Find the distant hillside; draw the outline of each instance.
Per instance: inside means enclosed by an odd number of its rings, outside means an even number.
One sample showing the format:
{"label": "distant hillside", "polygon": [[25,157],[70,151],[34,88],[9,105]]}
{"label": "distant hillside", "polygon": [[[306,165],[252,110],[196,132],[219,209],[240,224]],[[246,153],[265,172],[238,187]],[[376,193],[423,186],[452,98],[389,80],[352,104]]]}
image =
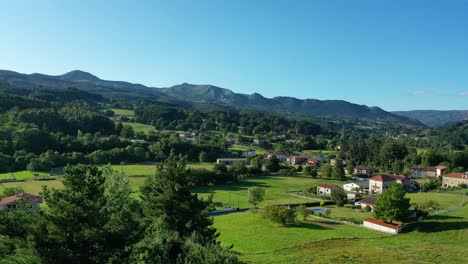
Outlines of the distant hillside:
{"label": "distant hillside", "polygon": [[0,70],[0,82],[4,82],[16,87],[35,88],[60,89],[77,88],[89,92],[101,95],[110,98],[114,97],[132,100],[145,99],[159,99],[166,96],[156,89],[147,87],[140,84],[135,84],[127,82],[102,80],[95,76],[89,73],[81,71],[73,71],[62,75],[54,76],[36,73],[28,75],[10,71]]}
{"label": "distant hillside", "polygon": [[414,110],[412,111],[399,111],[391,112],[397,115],[404,116],[412,119],[417,120],[426,125],[430,127],[438,127],[447,124],[455,122],[459,122],[464,120],[468,120],[468,110],[449,110],[445,111],[431,110]]}
{"label": "distant hillside", "polygon": [[389,118],[407,122],[409,119],[403,119],[395,115],[385,111],[377,107],[370,107],[363,105],[359,105],[340,100],[326,100],[306,99],[304,100],[291,97],[275,97],[270,99],[256,93],[250,95],[235,93],[230,90],[210,85],[196,85],[184,83],[183,84],[161,89],[159,90],[169,96],[185,100],[216,103],[230,106],[254,108],[264,110],[286,113],[292,113],[323,117],[371,118],[369,119]]}
{"label": "distant hillside", "polygon": [[[364,119],[408,125],[414,127],[423,127],[422,123],[384,111],[381,108],[355,104],[341,100],[325,100],[307,99],[303,100],[291,97],[284,97],[266,98],[256,93],[250,95],[234,93],[230,90],[210,85],[196,85],[185,83],[167,88],[153,88],[127,82],[103,80],[89,73],[77,70],[61,75],[55,76],[40,74],[23,74],[11,71],[0,71],[0,82],[7,83],[13,86],[45,90],[65,90],[71,88],[76,88],[91,93],[100,95],[107,98],[122,98],[130,100],[152,100],[181,103],[181,100],[192,103],[216,104],[222,106],[241,108],[248,108],[286,114],[290,114],[337,119],[343,118],[350,119]],[[49,95],[42,95],[38,98],[49,98]]]}

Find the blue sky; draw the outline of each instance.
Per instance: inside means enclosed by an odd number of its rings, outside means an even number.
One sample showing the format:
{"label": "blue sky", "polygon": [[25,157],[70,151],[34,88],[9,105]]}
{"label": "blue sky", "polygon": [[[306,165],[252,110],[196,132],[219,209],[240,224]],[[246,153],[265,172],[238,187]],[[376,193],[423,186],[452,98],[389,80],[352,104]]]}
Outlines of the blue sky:
{"label": "blue sky", "polygon": [[45,1],[0,0],[0,68],[26,73],[38,72],[56,75],[77,69],[90,72],[104,79],[129,81],[157,87],[166,87],[184,82],[215,85],[243,93],[257,92],[267,97],[282,96],[323,99],[342,99],[355,103],[381,107],[386,110],[434,109],[468,109],[468,1],[332,1],[249,1],[245,0],[153,1]]}

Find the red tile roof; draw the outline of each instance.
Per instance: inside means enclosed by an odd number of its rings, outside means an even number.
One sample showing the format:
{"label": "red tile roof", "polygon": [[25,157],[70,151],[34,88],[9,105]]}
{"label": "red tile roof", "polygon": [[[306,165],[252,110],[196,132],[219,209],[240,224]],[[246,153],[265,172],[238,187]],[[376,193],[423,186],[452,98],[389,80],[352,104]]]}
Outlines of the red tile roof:
{"label": "red tile roof", "polygon": [[332,189],[335,188],[339,187],[333,184],[321,183],[317,186],[324,188]]}
{"label": "red tile roof", "polygon": [[459,178],[463,179],[464,178],[468,178],[468,175],[464,173],[450,173],[443,176],[444,177]]}
{"label": "red tile roof", "polygon": [[447,168],[444,166],[436,166],[434,167],[440,170],[444,170]]}
{"label": "red tile roof", "polygon": [[406,178],[406,177],[402,175],[398,175],[382,174],[376,174],[378,175],[374,175],[370,180],[379,181],[383,182],[388,181],[402,180]]}
{"label": "red tile roof", "polygon": [[367,218],[363,221],[379,225],[390,228],[395,229],[397,229],[401,227],[403,225],[397,224],[392,223],[377,219],[373,218]]}
{"label": "red tile roof", "polygon": [[28,200],[28,202],[33,203],[42,203],[42,198],[43,197],[34,195],[27,193],[22,192],[11,196],[6,197],[0,200],[0,206],[7,205],[18,201],[23,198]]}

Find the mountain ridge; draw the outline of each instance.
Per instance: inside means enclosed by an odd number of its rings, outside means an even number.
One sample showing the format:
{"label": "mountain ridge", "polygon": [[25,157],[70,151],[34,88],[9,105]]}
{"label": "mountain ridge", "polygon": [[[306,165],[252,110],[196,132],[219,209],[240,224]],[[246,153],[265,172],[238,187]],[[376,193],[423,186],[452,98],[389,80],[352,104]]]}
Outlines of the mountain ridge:
{"label": "mountain ridge", "polygon": [[258,93],[248,94],[236,93],[228,89],[207,84],[203,85],[184,83],[164,88],[150,87],[140,84],[121,81],[112,81],[104,80],[88,72],[76,70],[56,76],[37,73],[31,74],[24,74],[11,71],[0,70],[0,82],[4,82],[18,87],[58,89],[75,88],[94,93],[110,98],[115,97],[136,100],[184,101],[209,103],[241,108],[247,108],[280,113],[332,118],[366,118],[374,120],[386,119],[403,122],[418,126],[423,126],[422,124],[409,118],[396,115],[375,106],[369,107],[365,105],[354,104],[344,100],[334,100],[300,99],[288,96],[278,96],[269,99]]}
{"label": "mountain ridge", "polygon": [[426,125],[430,127],[438,127],[446,125],[450,123],[459,122],[466,120],[468,120],[468,110],[410,110],[408,111],[393,111],[392,113],[398,115],[403,116],[417,120]]}

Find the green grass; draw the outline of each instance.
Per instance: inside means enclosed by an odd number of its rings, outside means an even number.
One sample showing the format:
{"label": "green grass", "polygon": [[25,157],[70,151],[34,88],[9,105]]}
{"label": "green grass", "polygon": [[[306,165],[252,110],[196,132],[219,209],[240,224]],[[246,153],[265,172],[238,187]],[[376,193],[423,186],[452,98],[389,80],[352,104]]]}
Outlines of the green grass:
{"label": "green grass", "polygon": [[234,245],[233,249],[241,253],[240,258],[247,263],[422,263],[465,263],[468,258],[468,251],[466,247],[468,243],[468,208],[464,206],[462,210],[443,215],[431,217],[419,223],[418,228],[410,232],[394,236],[350,225],[318,223],[316,219],[309,223],[303,223],[291,226],[282,226],[263,219],[259,215],[248,212],[214,217],[215,226],[221,234],[219,240],[226,246]]}
{"label": "green grass", "polygon": [[24,191],[33,194],[38,194],[42,191],[42,187],[43,185],[47,186],[51,188],[62,188],[63,186],[62,181],[59,177],[57,180],[45,181],[35,181],[15,182],[1,183],[0,186],[0,191],[2,191],[7,188],[17,187],[21,187]]}
{"label": "green grass", "polygon": [[331,209],[331,212],[330,217],[334,219],[345,218],[352,218],[360,220],[363,220],[369,217],[372,217],[372,213],[368,212],[361,211],[360,209],[353,209],[352,210],[351,205],[347,204],[347,205],[343,207],[334,206],[326,206],[326,207]]}
{"label": "green grass", "polygon": [[156,165],[153,163],[141,163],[143,164],[138,164],[118,165],[111,165],[112,169],[116,171],[121,171],[126,175],[130,177],[154,175],[155,173]]}
{"label": "green grass", "polygon": [[311,186],[324,182],[332,183],[340,185],[344,183],[343,182],[331,180],[313,179],[310,177],[299,176],[293,177],[269,176],[263,176],[259,177],[250,178],[238,182],[206,187],[197,188],[193,191],[202,197],[206,197],[211,194],[213,195],[213,200],[216,202],[221,202],[226,205],[230,203],[234,206],[237,206],[237,199],[239,196],[239,203],[241,208],[248,208],[248,188],[256,186],[266,188],[265,199],[260,205],[260,207],[271,204],[280,204],[313,202],[316,200],[295,197],[287,193],[301,191]]}
{"label": "green grass", "polygon": [[306,154],[311,155],[315,155],[322,154],[322,155],[337,154],[338,152],[339,151],[330,150],[304,150],[300,152]]}
{"label": "green grass", "polygon": [[[9,173],[6,173],[0,174],[0,179],[3,179],[10,178],[14,177],[19,180],[30,179],[35,178],[34,173],[30,171],[28,171],[24,170],[26,171],[21,171]],[[38,175],[38,177],[48,177],[49,175],[49,173],[41,172],[36,172]]]}
{"label": "green grass", "polygon": [[134,111],[132,110],[125,109],[111,108],[111,109],[115,114],[116,115],[131,117],[135,116],[134,115]]}
{"label": "green grass", "polygon": [[154,131],[155,129],[153,126],[140,123],[130,122],[122,122],[123,125],[127,125],[132,126],[132,127],[135,132],[139,132],[148,133],[151,131]]}
{"label": "green grass", "polygon": [[[410,202],[419,204],[430,200],[433,200],[439,203],[439,207],[442,208],[447,208],[453,206],[459,205],[463,200],[463,196],[455,194],[447,194],[441,193],[430,192],[426,193],[410,193],[405,196],[409,198],[410,198]],[[465,198],[465,200],[468,200],[468,198]]]}

